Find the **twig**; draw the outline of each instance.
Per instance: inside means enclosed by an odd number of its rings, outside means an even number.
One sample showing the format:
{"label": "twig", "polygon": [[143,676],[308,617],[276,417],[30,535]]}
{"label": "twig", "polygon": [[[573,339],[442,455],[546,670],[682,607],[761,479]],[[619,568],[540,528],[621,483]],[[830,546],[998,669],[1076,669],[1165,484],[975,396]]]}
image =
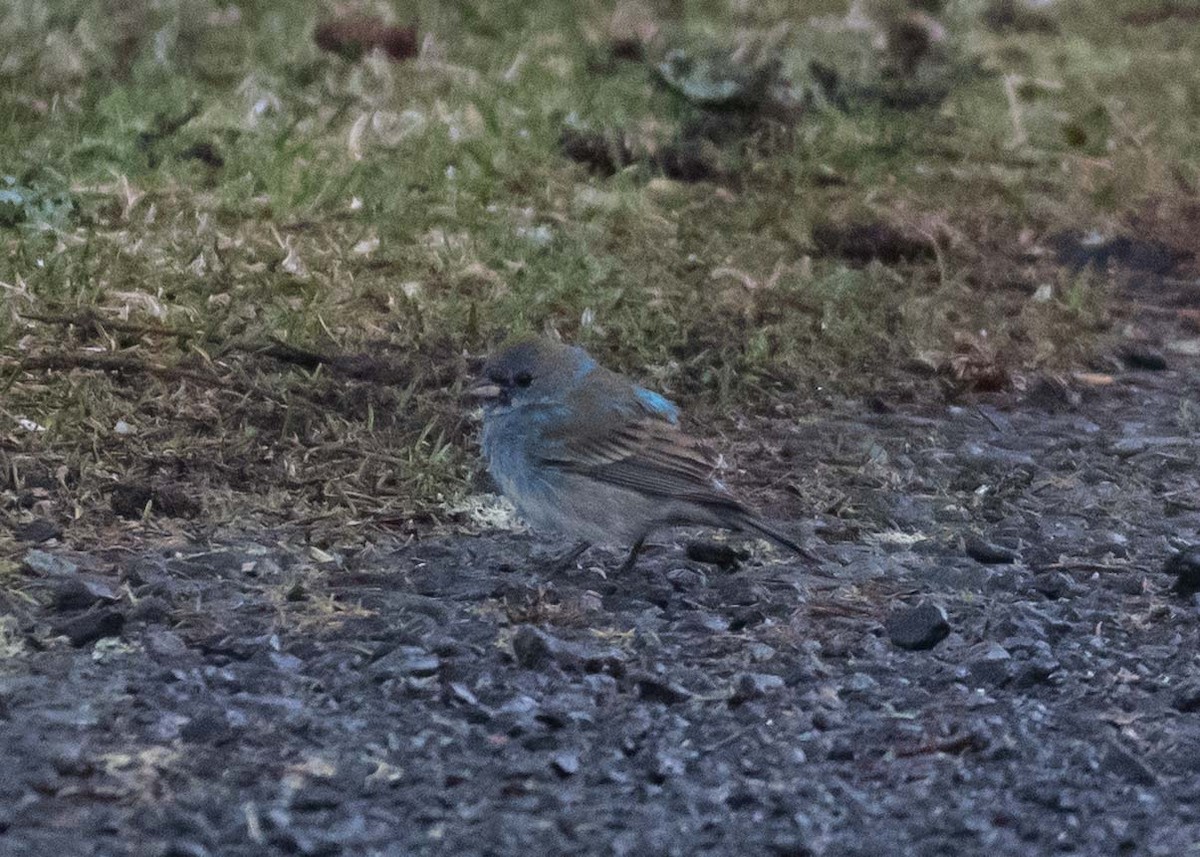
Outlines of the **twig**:
{"label": "twig", "polygon": [[101,354],[61,353],[30,357],[18,362],[17,368],[24,371],[53,370],[65,370],[80,368],[122,373],[146,373],[173,380],[185,379],[220,388],[230,388],[229,384],[223,379],[189,370],[159,365],[124,355]]}
{"label": "twig", "polygon": [[280,401],[268,391],[250,382],[231,383],[229,379],[181,368],[160,365],[124,355],[100,354],[63,353],[30,357],[14,363],[18,372],[27,371],[86,369],[99,371],[132,374],[147,374],[170,380],[188,380],[207,386],[232,392],[252,393],[267,401],[282,405]]}
{"label": "twig", "polygon": [[45,314],[29,312],[19,312],[18,317],[43,323],[86,328],[104,327],[121,332],[183,337],[197,337],[199,332],[172,328],[155,324],[145,324],[105,318],[89,308],[74,315],[64,314]]}
{"label": "twig", "polygon": [[1054,570],[1107,572],[1112,571],[1133,571],[1148,572],[1147,568],[1131,564],[1119,565],[1107,564],[1084,560],[1065,560],[1041,566],[1035,567],[1035,573]]}
{"label": "twig", "polygon": [[755,726],[751,726],[737,731],[726,737],[701,748],[701,752],[706,753],[711,753],[717,750],[734,743],[743,738],[753,733],[758,728]]}
{"label": "twig", "polygon": [[981,737],[973,733],[967,733],[938,741],[927,741],[915,746],[894,749],[896,757],[902,758],[939,753],[956,754],[968,751],[983,749],[986,743]]}

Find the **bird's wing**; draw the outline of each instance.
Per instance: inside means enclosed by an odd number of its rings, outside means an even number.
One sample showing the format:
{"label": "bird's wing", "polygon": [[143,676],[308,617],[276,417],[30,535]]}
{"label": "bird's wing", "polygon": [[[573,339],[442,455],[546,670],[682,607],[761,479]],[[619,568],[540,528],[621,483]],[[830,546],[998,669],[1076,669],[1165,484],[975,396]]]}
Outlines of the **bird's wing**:
{"label": "bird's wing", "polygon": [[702,503],[726,505],[737,502],[716,488],[711,481],[713,465],[696,442],[681,431],[674,422],[674,406],[668,411],[640,395],[635,387],[632,397],[617,397],[602,389],[577,404],[588,419],[573,425],[571,430],[547,433],[550,442],[540,456],[544,463],[588,476],[599,481],[647,494]]}

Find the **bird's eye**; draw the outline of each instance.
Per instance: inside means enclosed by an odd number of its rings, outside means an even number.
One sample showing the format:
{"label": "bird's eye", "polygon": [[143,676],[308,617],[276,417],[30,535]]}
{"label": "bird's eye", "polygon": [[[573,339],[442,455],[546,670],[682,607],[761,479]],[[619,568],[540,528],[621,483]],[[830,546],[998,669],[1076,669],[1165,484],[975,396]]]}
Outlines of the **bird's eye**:
{"label": "bird's eye", "polygon": [[530,372],[519,372],[514,377],[514,383],[519,387],[524,388],[530,386],[532,379]]}

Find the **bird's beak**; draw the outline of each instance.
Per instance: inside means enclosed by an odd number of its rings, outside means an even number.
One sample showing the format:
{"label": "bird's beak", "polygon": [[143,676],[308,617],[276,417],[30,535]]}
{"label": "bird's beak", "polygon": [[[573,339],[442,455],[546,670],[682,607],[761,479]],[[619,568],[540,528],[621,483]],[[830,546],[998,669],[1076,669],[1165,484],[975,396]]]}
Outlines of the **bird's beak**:
{"label": "bird's beak", "polygon": [[502,393],[502,388],[497,384],[485,378],[478,381],[468,390],[466,395],[470,398],[483,401],[499,399]]}

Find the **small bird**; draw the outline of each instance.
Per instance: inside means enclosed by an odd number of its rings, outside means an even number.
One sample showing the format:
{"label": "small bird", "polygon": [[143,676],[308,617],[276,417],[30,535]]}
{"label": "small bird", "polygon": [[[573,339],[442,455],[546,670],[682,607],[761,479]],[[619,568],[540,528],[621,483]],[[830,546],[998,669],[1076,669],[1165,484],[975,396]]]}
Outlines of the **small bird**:
{"label": "small bird", "polygon": [[535,531],[559,532],[581,542],[565,559],[572,562],[593,543],[631,545],[631,550],[620,571],[631,569],[649,533],[664,527],[697,525],[756,532],[808,559],[812,555],[751,512],[712,478],[713,467],[694,441],[679,429],[679,408],[669,400],[600,365],[584,349],[532,336],[515,341],[489,358],[470,394],[484,403],[482,446],[489,472],[521,516]]}

